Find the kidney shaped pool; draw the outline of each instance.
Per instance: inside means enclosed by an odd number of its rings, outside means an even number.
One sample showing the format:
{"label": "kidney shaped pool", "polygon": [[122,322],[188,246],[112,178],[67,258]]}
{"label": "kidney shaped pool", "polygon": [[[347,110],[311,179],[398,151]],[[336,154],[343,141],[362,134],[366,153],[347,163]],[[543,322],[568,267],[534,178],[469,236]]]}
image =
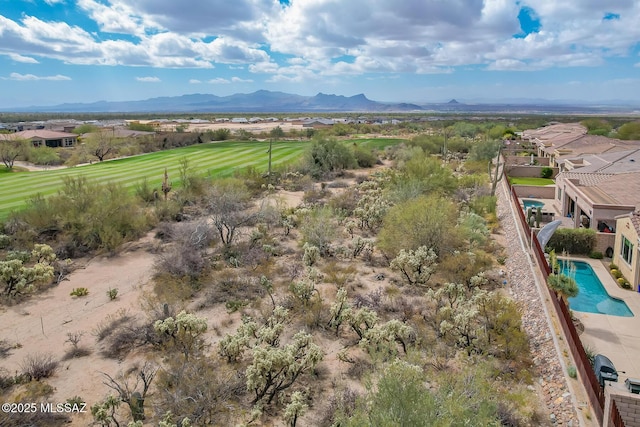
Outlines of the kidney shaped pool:
{"label": "kidney shaped pool", "polygon": [[610,296],[589,264],[583,261],[567,260],[560,260],[563,274],[574,278],[579,288],[579,292],[577,296],[569,299],[569,305],[572,310],[576,311],[603,314],[626,317],[633,317],[633,314],[625,302],[619,299]]}

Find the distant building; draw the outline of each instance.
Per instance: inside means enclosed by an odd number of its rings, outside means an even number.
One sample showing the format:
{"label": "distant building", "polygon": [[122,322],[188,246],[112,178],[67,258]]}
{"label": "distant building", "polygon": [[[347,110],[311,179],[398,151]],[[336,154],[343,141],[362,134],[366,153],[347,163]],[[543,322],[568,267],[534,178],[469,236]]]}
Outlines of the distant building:
{"label": "distant building", "polygon": [[20,131],[9,134],[0,134],[0,140],[29,140],[34,147],[44,146],[53,148],[62,147],[74,147],[77,143],[77,135],[72,133],[54,131],[42,129],[38,129],[36,130],[28,130]]}

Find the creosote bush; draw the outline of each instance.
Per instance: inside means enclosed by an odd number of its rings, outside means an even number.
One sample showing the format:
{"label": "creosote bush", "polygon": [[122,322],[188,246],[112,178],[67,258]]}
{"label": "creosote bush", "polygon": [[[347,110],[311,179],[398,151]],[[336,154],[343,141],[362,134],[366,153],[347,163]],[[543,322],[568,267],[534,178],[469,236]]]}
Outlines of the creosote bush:
{"label": "creosote bush", "polygon": [[57,369],[59,362],[55,359],[51,353],[36,353],[27,355],[21,364],[22,372],[27,378],[29,380],[33,380],[38,381],[42,379],[47,378],[53,375]]}

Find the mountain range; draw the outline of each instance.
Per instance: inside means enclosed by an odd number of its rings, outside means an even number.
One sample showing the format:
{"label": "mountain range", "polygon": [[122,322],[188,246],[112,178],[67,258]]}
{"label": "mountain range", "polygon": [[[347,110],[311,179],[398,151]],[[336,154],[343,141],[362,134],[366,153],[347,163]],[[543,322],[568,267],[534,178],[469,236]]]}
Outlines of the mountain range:
{"label": "mountain range", "polygon": [[340,95],[319,93],[314,96],[305,96],[275,91],[260,90],[255,92],[246,94],[240,93],[227,96],[219,96],[211,94],[194,94],[166,97],[159,97],[135,101],[101,101],[90,103],[67,103],[51,106],[34,106],[15,109],[3,109],[4,111],[54,113],[100,113],[111,112],[134,113],[174,113],[241,112],[245,113],[286,112],[307,112],[311,113],[344,112],[428,112],[492,113],[501,112],[524,113],[563,113],[568,114],[618,112],[638,112],[638,107],[611,103],[606,105],[586,104],[558,101],[528,100],[464,103],[453,99],[447,102],[418,104],[414,103],[389,103],[370,100],[363,93],[348,97]]}

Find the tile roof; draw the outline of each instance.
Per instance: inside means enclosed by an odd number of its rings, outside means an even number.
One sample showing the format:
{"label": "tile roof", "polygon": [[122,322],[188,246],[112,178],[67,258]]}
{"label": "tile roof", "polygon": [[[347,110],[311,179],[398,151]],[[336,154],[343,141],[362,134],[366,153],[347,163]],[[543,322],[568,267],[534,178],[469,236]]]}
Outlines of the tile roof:
{"label": "tile roof", "polygon": [[631,222],[635,229],[639,236],[640,234],[640,211],[634,211],[634,212],[630,214],[631,220]]}
{"label": "tile roof", "polygon": [[3,140],[28,139],[38,138],[43,139],[75,138],[78,136],[72,133],[61,132],[42,129],[36,130],[27,130],[13,133],[9,134],[3,134],[2,137]]}

